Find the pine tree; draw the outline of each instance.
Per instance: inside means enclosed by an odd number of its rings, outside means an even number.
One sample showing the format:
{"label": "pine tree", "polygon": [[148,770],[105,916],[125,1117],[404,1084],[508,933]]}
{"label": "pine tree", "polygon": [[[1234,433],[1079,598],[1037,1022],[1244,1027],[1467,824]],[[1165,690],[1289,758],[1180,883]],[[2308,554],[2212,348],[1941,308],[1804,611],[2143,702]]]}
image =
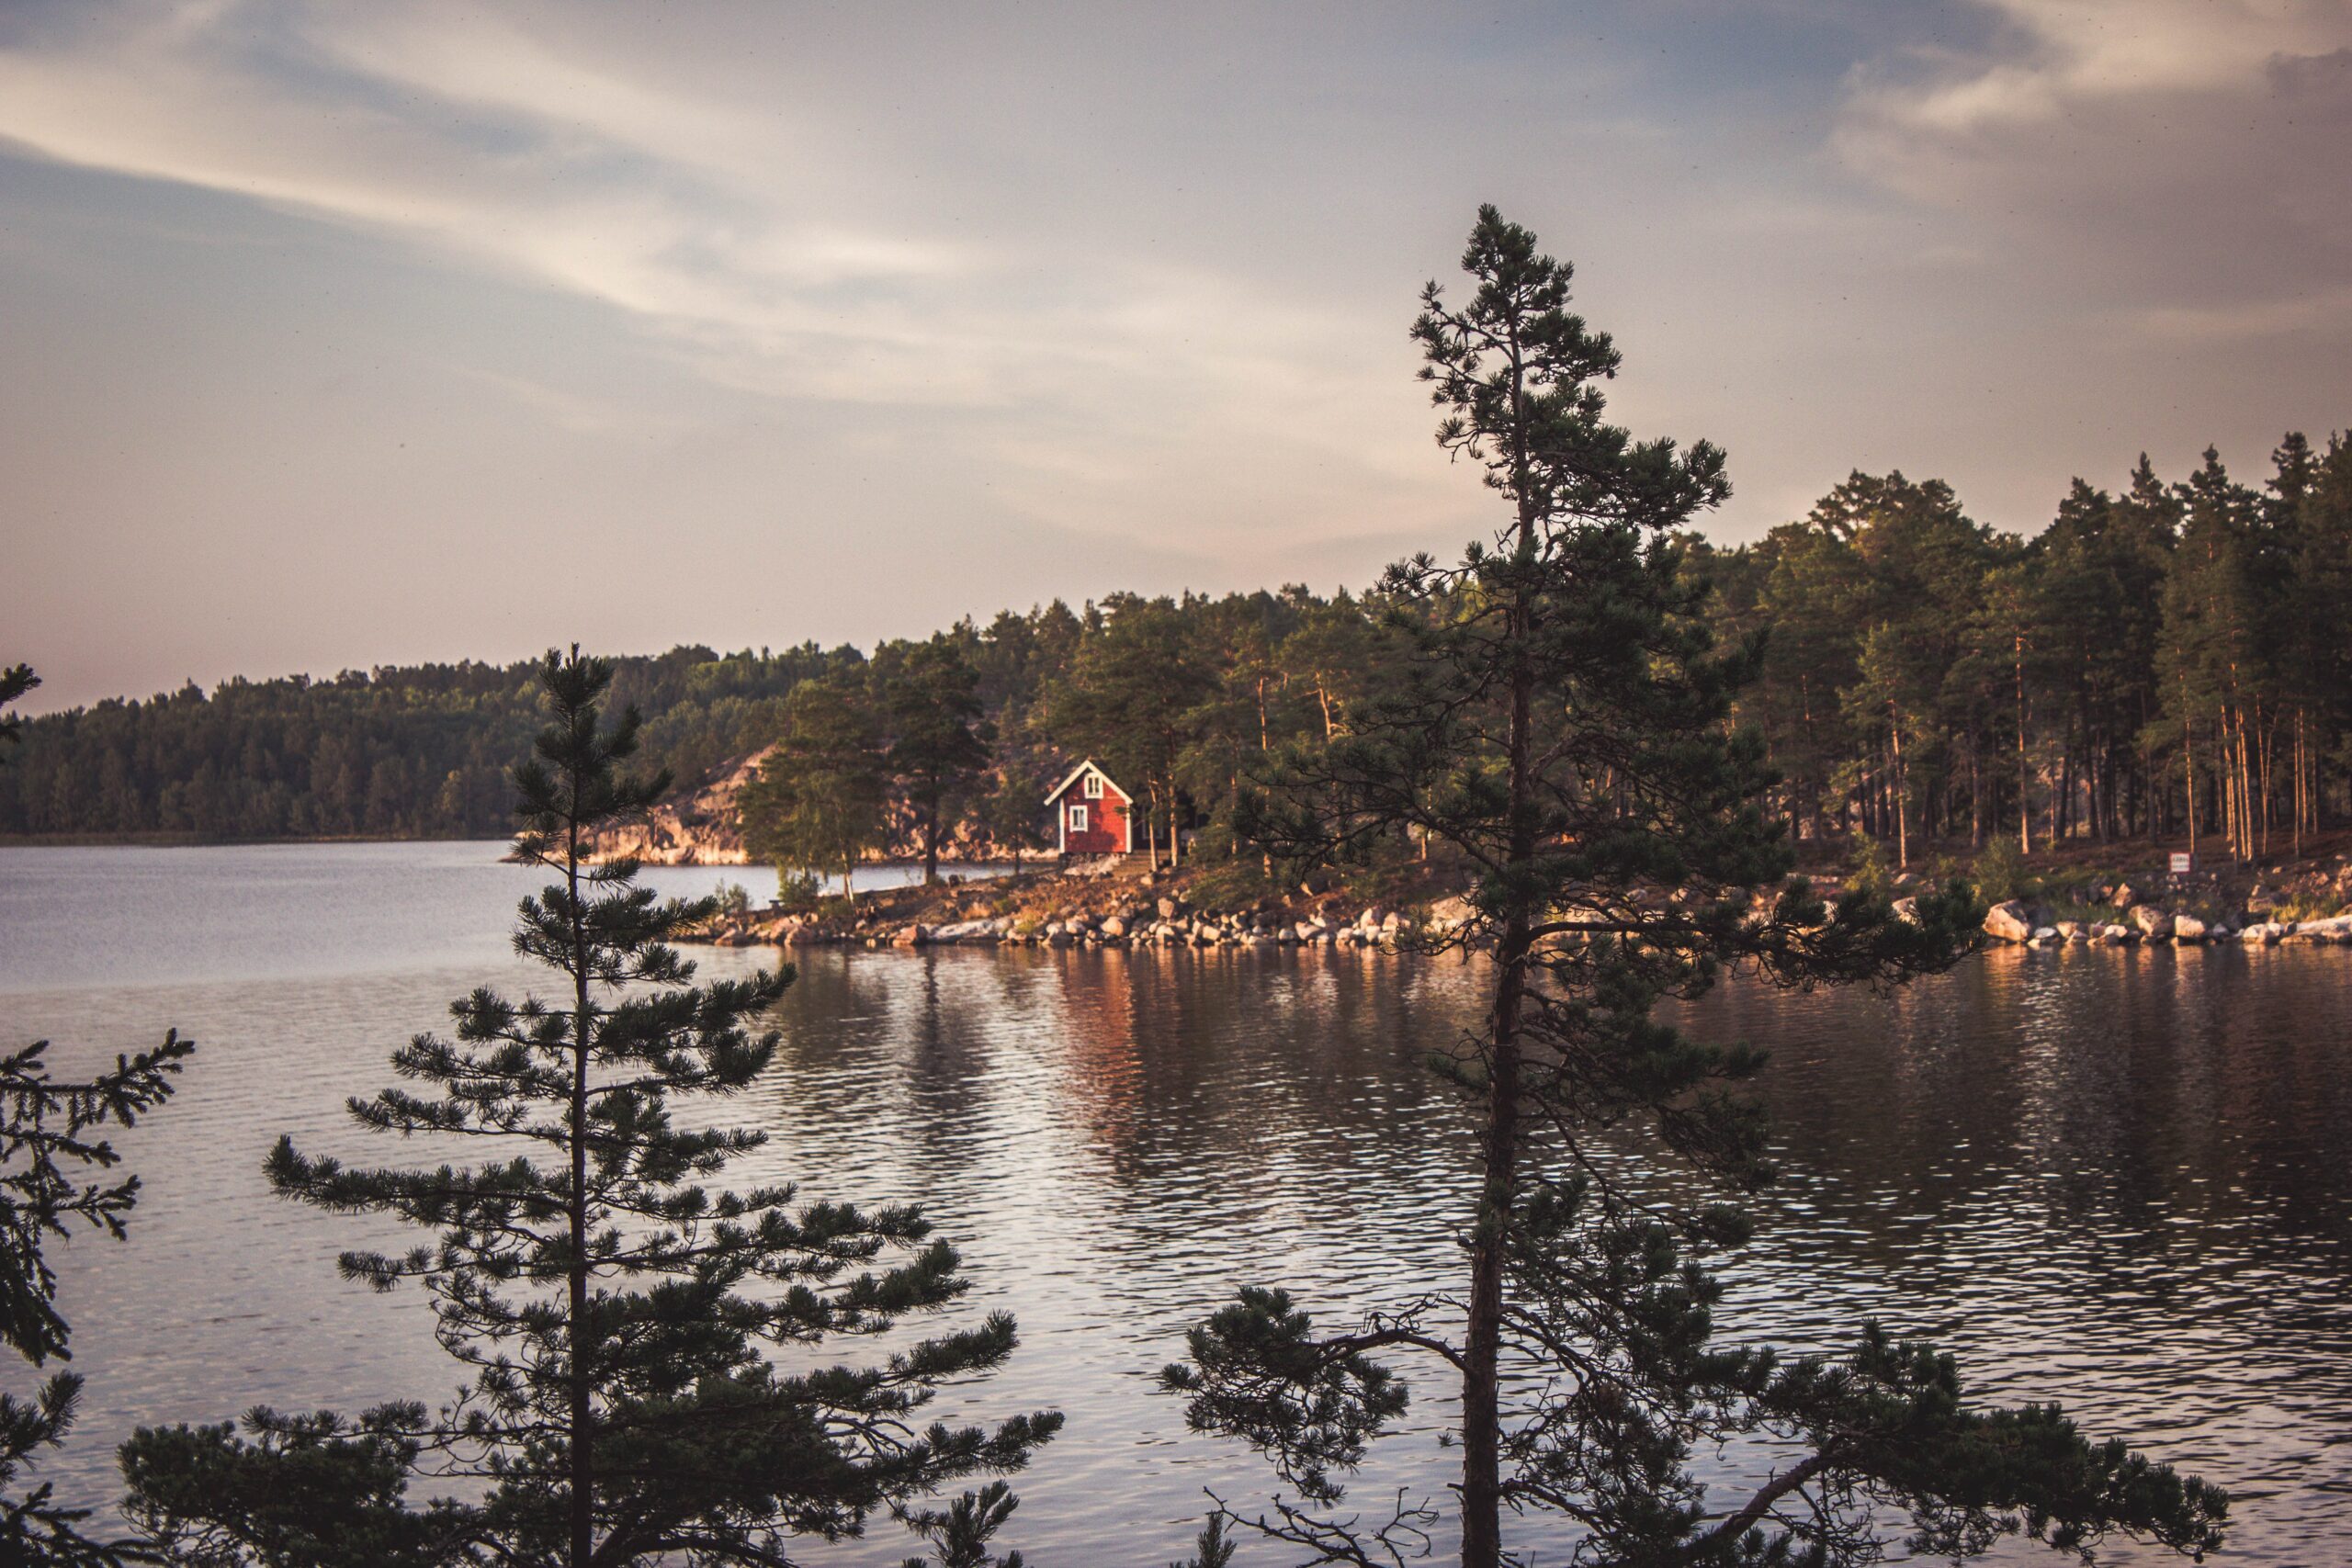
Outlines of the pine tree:
{"label": "pine tree", "polygon": [[2192,848],[2201,821],[2217,822],[2230,854],[2243,860],[2259,852],[2258,802],[2267,797],[2267,742],[2276,704],[2260,601],[2265,538],[2259,497],[2233,480],[2211,447],[2199,472],[2178,488],[2182,530],[2164,591],[2159,672],[2169,737],[2179,748]]}
{"label": "pine tree", "polygon": [[937,883],[940,843],[949,813],[958,807],[989,761],[995,727],[982,719],[978,674],[955,644],[943,637],[912,647],[876,671],[881,707],[892,732],[886,761],[901,795],[913,808],[922,840],[925,885]]}
{"label": "pine tree", "polygon": [[[91,1179],[120,1160],[104,1128],[128,1128],[167,1099],[194,1044],[173,1032],[155,1050],[119,1057],[113,1068],[85,1082],[59,1082],[48,1072],[45,1040],[0,1056],[0,1341],[34,1367],[70,1359],[70,1326],[56,1306],[58,1280],[42,1253],[47,1238],[66,1239],[77,1225],[122,1240],[139,1195],[140,1179]],[[74,1424],[84,1379],[76,1372],[50,1375],[31,1400],[0,1393],[0,1562],[98,1568],[122,1561],[128,1543],[98,1541],[82,1533],[93,1510],[60,1504],[48,1483],[32,1483],[19,1497],[7,1495],[34,1466],[40,1450],[62,1445]]]}
{"label": "pine tree", "polygon": [[[751,1032],[792,980],[790,970],[700,986],[669,942],[711,915],[711,900],[662,902],[636,883],[636,863],[584,863],[586,846],[660,797],[668,780],[624,773],[639,736],[634,709],[605,728],[599,714],[612,668],[574,652],[548,655],[540,672],[551,721],[516,776],[520,857],[558,879],[521,906],[514,948],[561,976],[561,995],[512,1001],[482,988],[453,1004],[454,1039],[422,1034],[393,1058],[407,1086],[350,1102],[356,1123],[373,1132],[479,1142],[482,1162],[425,1169],[352,1168],[280,1140],[266,1168],[280,1194],[336,1213],[389,1214],[437,1235],[407,1253],[345,1252],[343,1272],[385,1290],[417,1281],[432,1295],[442,1344],[472,1375],[460,1402],[428,1421],[376,1414],[366,1430],[414,1444],[435,1474],[471,1476],[488,1491],[463,1531],[502,1563],[599,1568],[650,1562],[770,1564],[785,1561],[788,1536],[855,1534],[868,1517],[974,1472],[1014,1471],[1059,1425],[1052,1413],[1020,1416],[991,1429],[914,1425],[940,1384],[997,1367],[1015,1345],[1009,1315],[901,1348],[879,1367],[785,1371],[774,1353],[870,1334],[948,1305],[964,1292],[956,1254],[915,1209],[804,1201],[790,1185],[717,1192],[703,1184],[765,1140],[752,1129],[690,1129],[673,1119],[681,1102],[741,1094],[770,1066],[779,1036]],[[172,1499],[152,1485],[141,1500],[172,1519]],[[221,1464],[219,1442],[196,1445],[197,1457]]]}
{"label": "pine tree", "polygon": [[797,686],[786,704],[786,732],[738,801],[748,852],[784,870],[823,868],[840,873],[843,897],[854,900],[853,871],[867,852],[883,842],[886,783],[879,726],[862,682],[831,677]]}
{"label": "pine tree", "polygon": [[[71,1326],[57,1307],[58,1280],[43,1252],[50,1239],[69,1239],[78,1226],[122,1240],[141,1184],[136,1176],[97,1179],[120,1161],[105,1130],[130,1127],[168,1098],[194,1044],[171,1031],[156,1050],[119,1056],[113,1068],[85,1081],[59,1081],[51,1076],[44,1040],[0,1055],[0,1342],[34,1368],[71,1359]],[[19,1495],[9,1495],[35,1467],[40,1450],[62,1445],[74,1425],[84,1380],[78,1373],[52,1373],[29,1399],[0,1392],[0,1562],[56,1565],[60,1568],[109,1568],[122,1561],[127,1543],[96,1540],[83,1532],[93,1510],[59,1503],[50,1483],[33,1483]],[[28,665],[0,670],[0,707],[6,707],[40,683]],[[0,715],[0,758],[19,738],[19,718]]]}
{"label": "pine tree", "polygon": [[[1416,325],[1447,452],[1477,463],[1512,513],[1493,550],[1474,545],[1453,569],[1419,557],[1388,576],[1419,652],[1326,749],[1300,752],[1250,823],[1261,840],[1296,858],[1348,852],[1407,824],[1447,840],[1473,872],[1471,941],[1492,946],[1490,1004],[1480,1030],[1443,1067],[1480,1107],[1476,1200],[1462,1233],[1467,1274],[1456,1291],[1372,1314],[1359,1332],[1317,1337],[1308,1314],[1282,1290],[1252,1287],[1190,1336],[1190,1359],[1165,1372],[1195,1427],[1245,1437],[1299,1494],[1254,1525],[1328,1562],[1396,1562],[1432,1521],[1408,1507],[1376,1529],[1330,1516],[1346,1474],[1406,1408],[1406,1389],[1381,1353],[1421,1353],[1459,1382],[1461,1560],[1466,1568],[1500,1568],[1504,1511],[1557,1511],[1582,1535],[1581,1561],[1616,1565],[1872,1562],[1871,1502],[1913,1509],[1928,1551],[1973,1550],[2008,1522],[2066,1548],[2125,1529],[2189,1550],[2213,1544],[2222,1499],[2113,1447],[2088,1444],[2056,1409],[1972,1410],[1950,1359],[1868,1329],[1849,1355],[1826,1360],[1711,1344],[1721,1288],[1706,1264],[1748,1234],[1738,1197],[1769,1179],[1759,1114],[1734,1090],[1761,1058],[1690,1038],[1653,1016],[1660,1000],[1701,995],[1734,964],[1780,985],[1895,981],[1952,961],[1980,914],[1965,887],[1917,898],[1906,920],[1865,891],[1826,908],[1791,870],[1786,837],[1758,808],[1772,781],[1757,738],[1724,722],[1757,649],[1714,648],[1675,531],[1727,492],[1720,452],[1634,440],[1601,418],[1617,351],[1568,310],[1569,271],[1488,207],[1463,260],[1476,290],[1458,308],[1432,283]],[[1694,1452],[1762,1438],[1791,1457],[1727,1506],[1692,1473]],[[1611,1153],[1638,1136],[1659,1176],[1646,1179]]]}
{"label": "pine tree", "polygon": [[[0,710],[8,707],[40,684],[40,679],[28,664],[21,663],[0,670]],[[0,714],[0,748],[12,746],[21,739],[23,717],[16,714]]]}
{"label": "pine tree", "polygon": [[1011,853],[1014,874],[1020,874],[1023,854],[1043,851],[1046,841],[1042,829],[1043,801],[1052,782],[1031,760],[1009,756],[999,764],[997,786],[980,802],[982,824],[998,852]]}

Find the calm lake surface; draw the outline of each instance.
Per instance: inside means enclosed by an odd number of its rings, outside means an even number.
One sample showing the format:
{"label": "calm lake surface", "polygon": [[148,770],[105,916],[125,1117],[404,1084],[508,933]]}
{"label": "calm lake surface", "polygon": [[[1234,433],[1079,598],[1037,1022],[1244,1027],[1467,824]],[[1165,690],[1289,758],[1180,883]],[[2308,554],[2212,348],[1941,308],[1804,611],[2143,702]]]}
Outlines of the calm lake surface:
{"label": "calm lake surface", "polygon": [[[2228,1485],[2237,1498],[2230,1561],[2319,1566],[2352,1562],[2352,953],[2210,949],[2000,951],[1888,999],[1728,989],[1697,1010],[1697,1022],[1774,1052],[1764,1083],[1790,1176],[1734,1278],[1729,1335],[1829,1348],[1866,1315],[1953,1348],[1982,1395],[2065,1402],[2086,1424]],[[1016,1483],[1024,1501],[1005,1539],[1042,1568],[1161,1564],[1181,1556],[1209,1488],[1243,1507],[1267,1495],[1269,1474],[1241,1448],[1186,1434],[1179,1404],[1151,1391],[1186,1327],[1246,1281],[1284,1282],[1329,1323],[1449,1279],[1470,1127],[1463,1110],[1418,1064],[1475,1010],[1475,966],[1358,953],[801,950],[775,1080],[729,1109],[774,1139],[736,1181],[796,1178],[808,1196],[923,1201],[966,1253],[976,1288],[950,1322],[1007,1306],[1024,1333],[1011,1370],[956,1396],[978,1415],[1053,1404],[1068,1430]],[[130,1242],[58,1248],[87,1411],[74,1444],[42,1471],[78,1501],[113,1496],[112,1446],[138,1422],[224,1420],[257,1402],[300,1410],[446,1395],[454,1381],[419,1296],[379,1297],[336,1278],[334,1253],[393,1236],[272,1200],[258,1168],[280,1131],[318,1150],[387,1161],[401,1155],[345,1127],[341,1101],[390,1080],[385,1055],[475,984],[531,985],[504,945],[513,903],[544,878],[496,861],[503,845],[0,850],[0,1006],[10,1042],[48,1036],[61,1066],[104,1059],[177,1027],[201,1043],[178,1099],[120,1145],[149,1184]],[[1352,1496],[1371,1510],[1398,1486],[1440,1495],[1453,1464],[1436,1444],[1443,1392],[1432,1384]],[[883,1520],[866,1540],[808,1553],[812,1564],[894,1565],[914,1543]],[[766,879],[756,869],[651,869],[648,881],[679,894]],[[1523,1525],[1518,1540],[1534,1564],[1564,1562],[1566,1541]],[[757,949],[705,954],[706,975],[741,972],[777,957]],[[2104,1561],[2167,1560],[2115,1547]]]}

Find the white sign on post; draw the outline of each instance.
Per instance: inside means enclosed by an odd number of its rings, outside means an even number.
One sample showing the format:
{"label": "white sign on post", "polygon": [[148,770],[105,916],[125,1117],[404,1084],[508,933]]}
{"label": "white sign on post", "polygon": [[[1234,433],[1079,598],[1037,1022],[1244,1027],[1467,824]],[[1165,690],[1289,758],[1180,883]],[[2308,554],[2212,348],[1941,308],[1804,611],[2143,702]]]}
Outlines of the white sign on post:
{"label": "white sign on post", "polygon": [[2192,874],[2194,870],[2194,857],[2191,853],[2176,852],[2169,855],[2169,870],[2173,875],[2185,875]]}

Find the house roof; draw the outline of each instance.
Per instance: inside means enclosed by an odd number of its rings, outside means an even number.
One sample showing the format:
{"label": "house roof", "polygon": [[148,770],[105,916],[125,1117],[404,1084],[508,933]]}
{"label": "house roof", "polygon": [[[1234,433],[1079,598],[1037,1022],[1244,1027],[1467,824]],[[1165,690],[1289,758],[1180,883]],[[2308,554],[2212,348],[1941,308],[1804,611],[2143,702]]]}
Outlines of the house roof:
{"label": "house roof", "polygon": [[1132,795],[1118,785],[1103,769],[1091,758],[1081,761],[1045,796],[1043,804],[1051,805],[1081,778],[1091,772],[1102,777],[1108,788],[1117,793],[1121,799],[1132,801]]}

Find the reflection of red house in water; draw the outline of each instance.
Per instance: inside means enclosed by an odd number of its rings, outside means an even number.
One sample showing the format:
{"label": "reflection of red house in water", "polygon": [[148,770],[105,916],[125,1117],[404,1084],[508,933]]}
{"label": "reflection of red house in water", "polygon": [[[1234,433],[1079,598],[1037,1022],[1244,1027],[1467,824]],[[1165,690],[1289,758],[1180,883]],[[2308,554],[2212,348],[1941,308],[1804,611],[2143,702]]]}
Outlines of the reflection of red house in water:
{"label": "reflection of red house in water", "polygon": [[1045,804],[1056,809],[1058,850],[1065,855],[1102,855],[1132,853],[1132,799],[1091,759],[1081,763],[1046,797]]}

